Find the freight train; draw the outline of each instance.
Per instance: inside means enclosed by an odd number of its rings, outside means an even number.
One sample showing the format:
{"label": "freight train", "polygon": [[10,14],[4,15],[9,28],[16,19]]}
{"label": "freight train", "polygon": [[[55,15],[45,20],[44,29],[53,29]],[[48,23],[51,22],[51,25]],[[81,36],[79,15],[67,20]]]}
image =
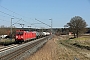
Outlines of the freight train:
{"label": "freight train", "polygon": [[18,30],[16,31],[15,40],[17,42],[21,42],[30,41],[30,40],[39,38],[50,35],[50,33],[48,32],[43,32],[31,31]]}

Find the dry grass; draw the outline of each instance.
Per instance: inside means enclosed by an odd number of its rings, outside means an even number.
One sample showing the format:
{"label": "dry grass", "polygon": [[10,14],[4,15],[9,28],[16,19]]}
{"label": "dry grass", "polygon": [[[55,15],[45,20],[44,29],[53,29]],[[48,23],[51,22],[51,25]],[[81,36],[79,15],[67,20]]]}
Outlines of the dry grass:
{"label": "dry grass", "polygon": [[[90,51],[83,49],[75,48],[77,49],[72,48],[67,47],[69,46],[65,46],[61,44],[59,44],[59,49],[58,47],[59,52],[58,50],[59,56],[59,60],[74,60],[76,58],[79,60],[90,60],[89,57],[90,59],[90,52],[89,54]],[[85,43],[83,44],[87,45],[87,41],[88,43],[90,39],[89,40],[90,36],[89,38],[75,38],[77,39],[63,41],[64,39],[62,37],[58,40],[61,40],[67,44],[67,41],[69,43],[73,43],[77,42],[81,44]],[[64,53],[59,53],[62,52]]]}
{"label": "dry grass", "polygon": [[[80,54],[70,48],[67,47],[57,42],[60,42],[57,40],[63,40],[67,38],[63,37],[55,37],[51,40],[50,40],[39,50],[28,58],[25,60],[75,60],[75,58],[80,59],[78,60],[90,60],[90,59],[88,59],[85,57],[83,57],[85,56],[81,54],[83,53]],[[79,49],[79,51],[80,51],[80,50]]]}
{"label": "dry grass", "polygon": [[12,39],[1,39],[0,41],[0,45],[6,44],[10,44],[15,42],[15,39],[10,40]]}
{"label": "dry grass", "polygon": [[55,43],[55,39],[56,41],[55,37],[54,39],[50,40],[38,51],[32,55],[28,58],[25,60],[57,60],[57,47]]}
{"label": "dry grass", "polygon": [[90,36],[81,36],[81,37],[73,39],[68,40],[68,43],[75,44],[73,43],[78,43],[78,44],[86,46],[90,46]]}
{"label": "dry grass", "polygon": [[[78,60],[90,60],[88,59],[81,54],[80,54],[76,51],[74,51],[71,49],[67,47],[60,44],[58,49],[59,51],[58,50],[59,55],[58,60],[75,60],[76,57]],[[80,51],[80,50],[79,49],[79,51]]]}

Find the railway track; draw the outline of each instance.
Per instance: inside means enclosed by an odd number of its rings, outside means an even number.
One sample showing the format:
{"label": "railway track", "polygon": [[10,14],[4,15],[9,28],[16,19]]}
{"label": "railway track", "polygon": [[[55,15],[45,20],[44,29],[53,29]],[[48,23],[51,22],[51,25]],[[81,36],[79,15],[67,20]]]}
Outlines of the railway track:
{"label": "railway track", "polygon": [[[3,48],[0,48],[0,60],[17,60],[16,57],[20,58],[18,56],[19,56],[24,53],[24,52],[29,51],[29,53],[32,53],[32,51],[37,50],[34,48],[35,46],[38,49],[39,47],[38,46],[41,44],[43,45],[47,41],[47,38],[49,38],[49,37],[45,37],[29,42],[19,45],[17,44],[17,45],[11,45],[9,47],[3,47]],[[20,59],[17,59],[20,60]],[[30,51],[30,50],[32,50]],[[38,47],[38,48],[37,47]],[[33,48],[33,49],[32,48]]]}
{"label": "railway track", "polygon": [[[14,48],[20,45],[20,44],[11,44],[11,45],[7,45],[7,46],[0,46],[0,52],[4,51],[9,49]],[[24,44],[27,43],[27,42],[21,43]],[[28,41],[28,42],[31,42],[31,41]],[[32,40],[33,41],[33,40]]]}
{"label": "railway track", "polygon": [[0,47],[0,52],[2,52],[9,49],[19,46],[18,44],[11,44],[13,45],[4,46]]}
{"label": "railway track", "polygon": [[2,49],[6,46],[0,46],[0,49]]}

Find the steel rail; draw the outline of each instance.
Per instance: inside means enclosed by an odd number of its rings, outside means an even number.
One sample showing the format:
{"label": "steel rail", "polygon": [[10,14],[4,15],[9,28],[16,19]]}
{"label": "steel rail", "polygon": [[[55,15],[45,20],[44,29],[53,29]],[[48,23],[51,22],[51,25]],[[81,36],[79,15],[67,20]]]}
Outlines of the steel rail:
{"label": "steel rail", "polygon": [[[28,50],[32,48],[40,43],[42,43],[45,39],[46,41],[47,37],[43,37],[45,38],[41,38],[34,41],[36,42],[32,41],[32,43],[30,42],[23,44],[22,43],[23,46],[20,45],[19,47],[22,47],[19,49],[15,49],[14,51],[0,57],[0,60],[12,60],[16,57]],[[17,47],[17,46],[16,45],[16,47]],[[15,48],[15,47],[14,46],[14,48]]]}

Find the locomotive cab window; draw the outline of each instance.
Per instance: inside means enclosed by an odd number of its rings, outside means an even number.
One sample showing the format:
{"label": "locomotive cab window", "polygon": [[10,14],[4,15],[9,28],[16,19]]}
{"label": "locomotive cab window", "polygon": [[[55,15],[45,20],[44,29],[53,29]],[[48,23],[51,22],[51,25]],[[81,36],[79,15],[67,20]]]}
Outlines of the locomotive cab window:
{"label": "locomotive cab window", "polygon": [[20,32],[16,32],[17,36],[19,33]]}
{"label": "locomotive cab window", "polygon": [[23,32],[16,32],[17,35],[23,35]]}
{"label": "locomotive cab window", "polygon": [[23,35],[23,32],[20,32],[20,35]]}

